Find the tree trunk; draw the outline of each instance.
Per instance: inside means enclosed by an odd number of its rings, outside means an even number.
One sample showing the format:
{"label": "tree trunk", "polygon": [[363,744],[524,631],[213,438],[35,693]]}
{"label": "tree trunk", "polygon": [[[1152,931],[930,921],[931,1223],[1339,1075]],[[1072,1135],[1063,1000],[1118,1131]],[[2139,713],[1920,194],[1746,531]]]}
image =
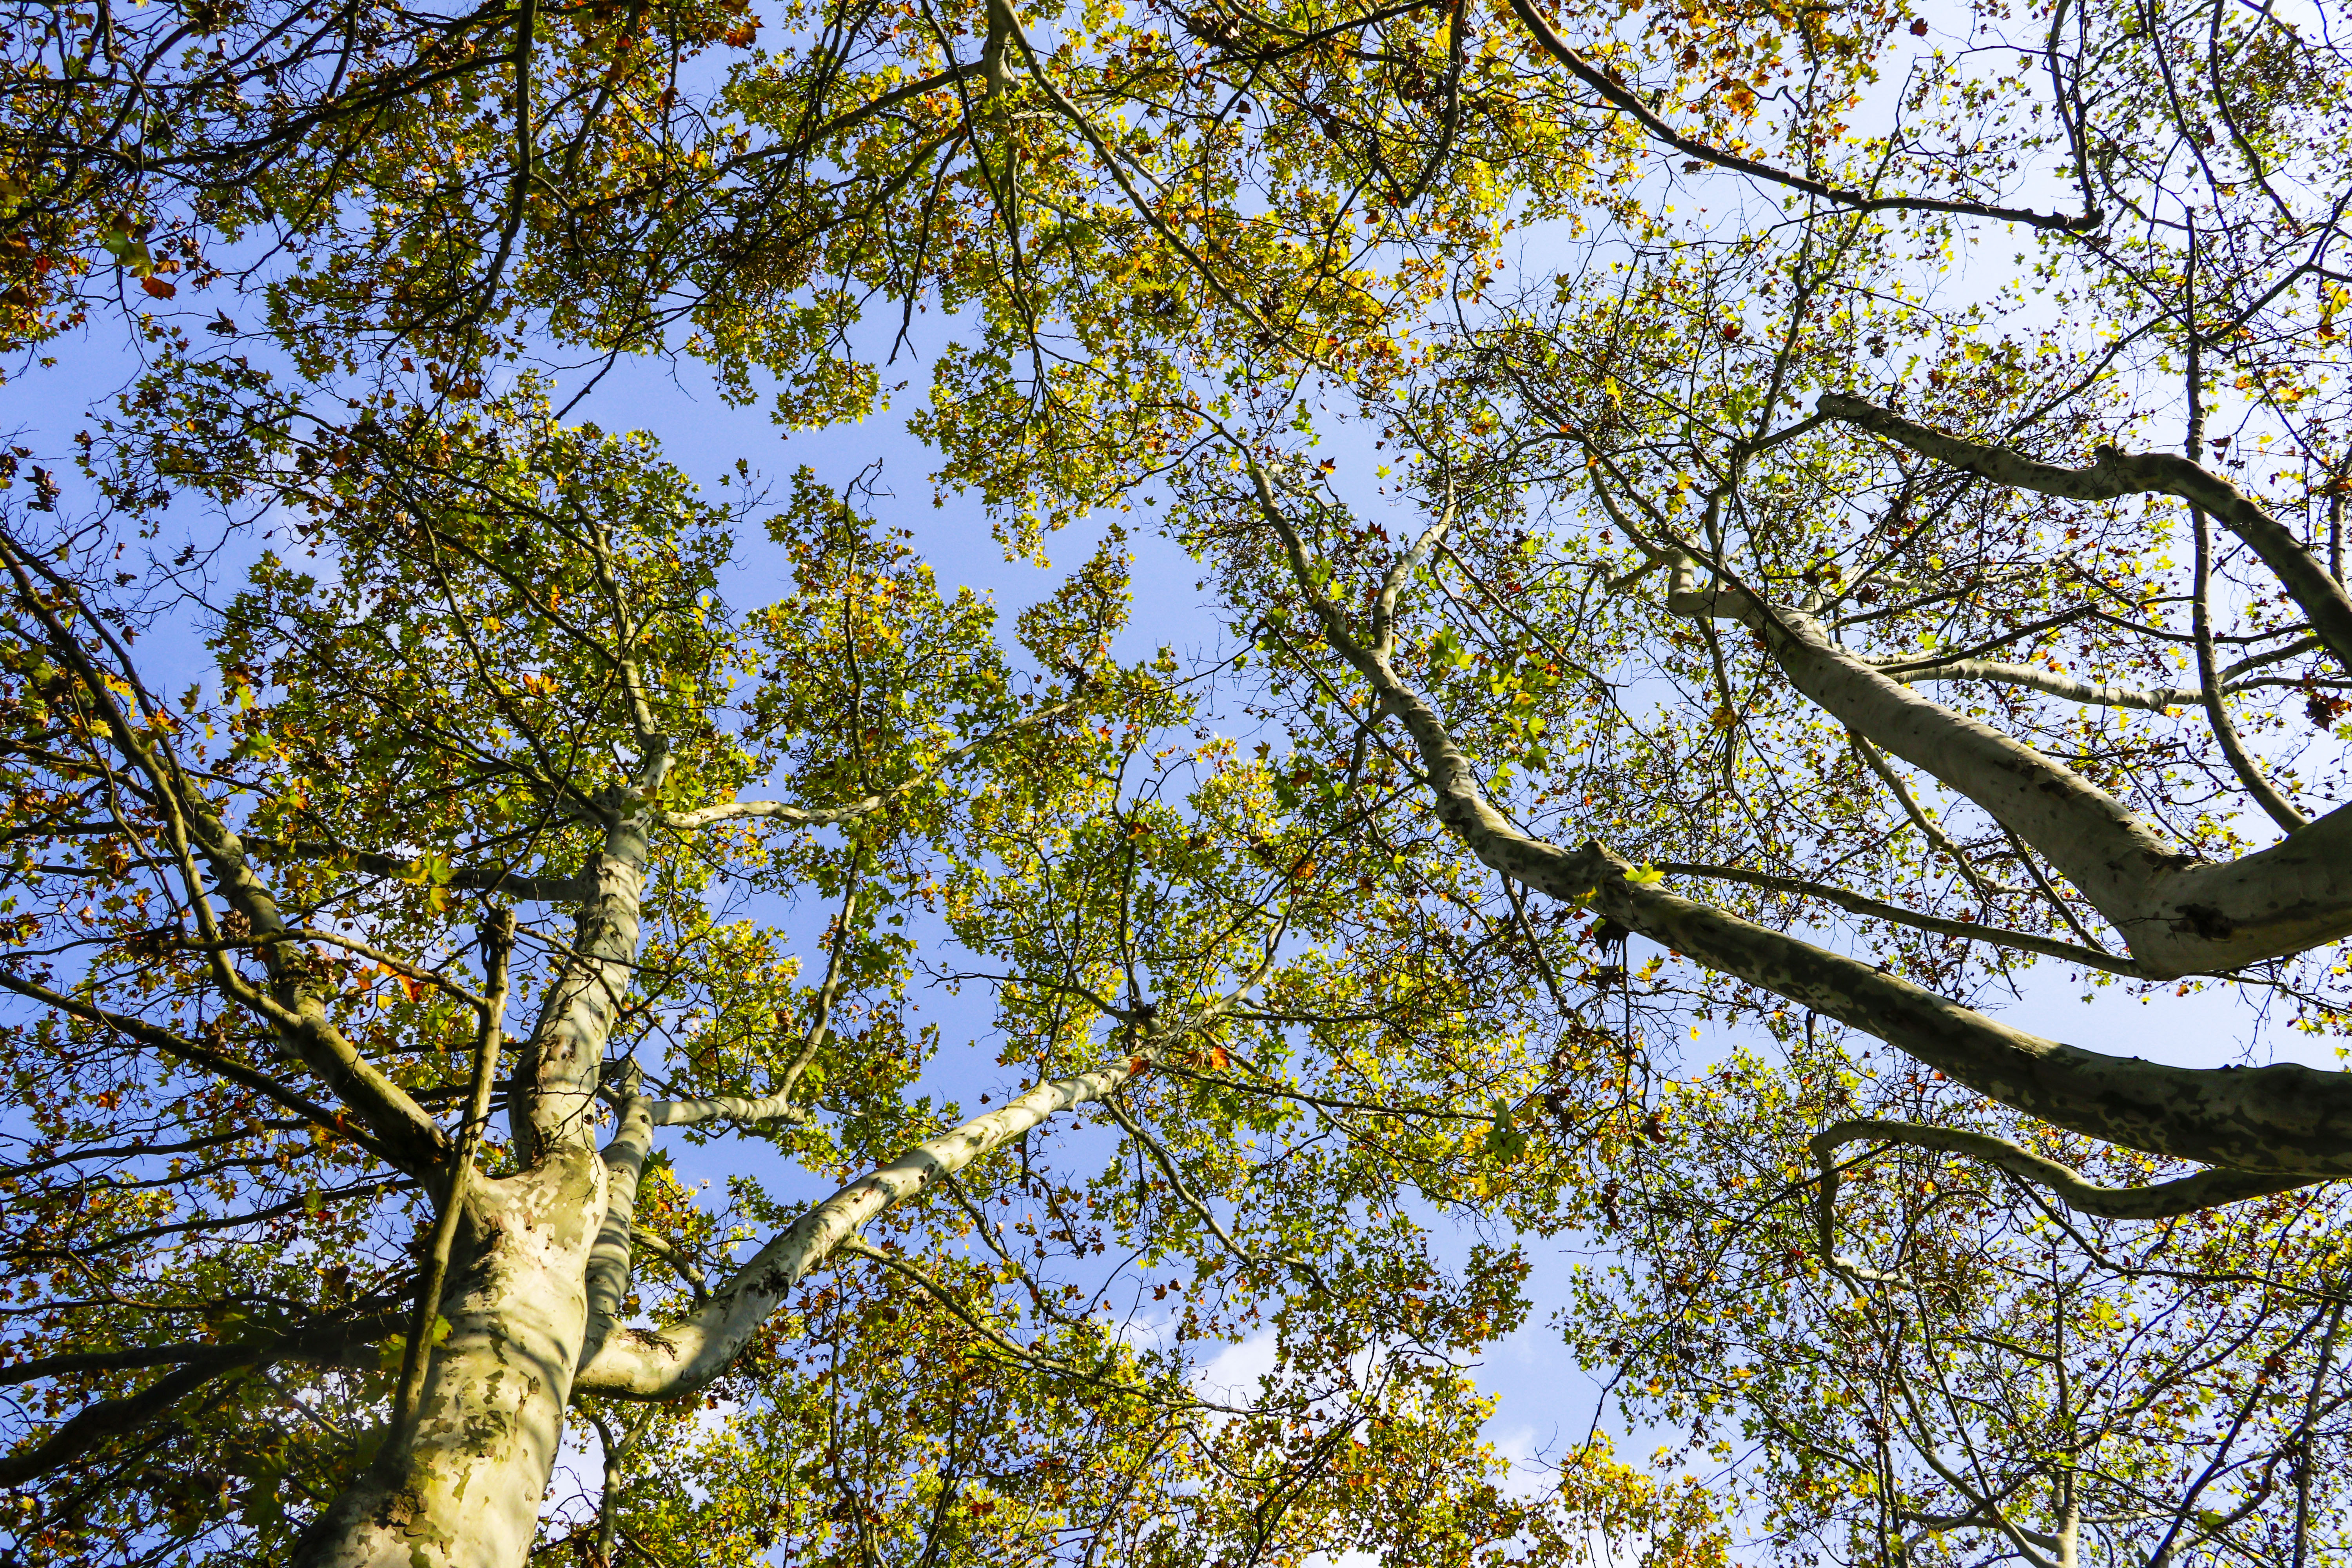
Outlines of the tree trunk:
{"label": "tree trunk", "polygon": [[299,1568],[522,1568],[531,1550],[546,1489],[556,1459],[588,1318],[585,1272],[604,1206],[605,1172],[593,1151],[569,1149],[535,1170],[478,1188],[469,1213],[465,1267],[444,1300],[448,1336],[435,1351],[412,1438],[402,1452],[386,1454],[314,1526],[297,1558]]}

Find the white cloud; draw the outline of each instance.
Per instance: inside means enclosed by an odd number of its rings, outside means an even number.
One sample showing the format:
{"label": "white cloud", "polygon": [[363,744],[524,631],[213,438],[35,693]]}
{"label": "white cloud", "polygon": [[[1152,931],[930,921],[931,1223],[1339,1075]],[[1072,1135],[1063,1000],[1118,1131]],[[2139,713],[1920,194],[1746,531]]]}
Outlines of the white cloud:
{"label": "white cloud", "polygon": [[1220,1403],[1239,1404],[1254,1402],[1260,1394],[1259,1379],[1274,1372],[1278,1359],[1274,1331],[1265,1331],[1226,1347],[1193,1373],[1191,1384],[1200,1397]]}

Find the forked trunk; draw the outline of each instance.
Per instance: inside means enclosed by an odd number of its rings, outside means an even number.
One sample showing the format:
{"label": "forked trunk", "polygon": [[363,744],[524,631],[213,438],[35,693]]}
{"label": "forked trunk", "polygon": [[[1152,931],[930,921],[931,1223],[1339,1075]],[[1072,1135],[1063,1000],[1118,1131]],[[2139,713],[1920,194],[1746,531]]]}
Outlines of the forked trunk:
{"label": "forked trunk", "polygon": [[530,1552],[546,1489],[559,1453],[566,1408],[587,1322],[586,1262],[603,1215],[605,1181],[601,1161],[583,1149],[551,1160],[534,1171],[478,1189],[464,1266],[443,1301],[448,1336],[434,1352],[412,1441],[362,1477],[311,1530],[297,1560],[301,1568],[522,1568]]}

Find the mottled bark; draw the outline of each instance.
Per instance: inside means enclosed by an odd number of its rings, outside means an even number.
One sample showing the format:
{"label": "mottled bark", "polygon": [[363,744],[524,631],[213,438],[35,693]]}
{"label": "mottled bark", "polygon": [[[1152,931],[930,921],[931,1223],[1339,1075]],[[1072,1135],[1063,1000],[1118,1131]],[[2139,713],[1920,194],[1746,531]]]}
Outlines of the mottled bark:
{"label": "mottled bark", "polygon": [[[1628,864],[1597,842],[1571,850],[1522,834],[1489,802],[1437,711],[1393,669],[1385,647],[1358,637],[1342,611],[1318,592],[1302,547],[1260,475],[1260,506],[1286,543],[1295,576],[1335,650],[1369,683],[1383,710],[1402,720],[1426,773],[1437,818],[1490,868],[1554,898],[1589,905],[1659,944],[1879,1038],[1995,1100],[2057,1125],[2138,1150],[2244,1171],[2312,1179],[2352,1174],[2352,1077],[2285,1065],[2256,1068],[2188,1069],[2088,1051],[2027,1034],[1871,965],[1625,878]],[[1874,714],[1908,715],[1907,703],[1930,711],[1909,716],[1931,734],[1968,724],[1839,654]],[[2089,795],[2044,809],[2105,817],[2127,846],[2129,823],[2085,784]],[[1982,753],[2006,740],[1975,725],[1956,742]],[[1778,633],[1786,642],[1810,647],[1794,634]]]}
{"label": "mottled bark", "polygon": [[1764,602],[1737,584],[1700,584],[1695,565],[1678,560],[1667,605],[1678,614],[1735,621],[1754,630],[1792,686],[1842,722],[1976,804],[2044,855],[2124,936],[2140,974],[2154,979],[2232,969],[2352,934],[2352,808],[2339,808],[2266,850],[2223,864],[2207,864],[2173,849],[2117,801],[2065,766],[1987,725],[1949,710],[1836,646],[1811,615]]}
{"label": "mottled bark", "polygon": [[[667,766],[667,749],[656,744],[627,792],[615,792],[603,850],[585,872],[596,893],[581,910],[573,942],[510,1079],[510,1112],[520,1171],[503,1179],[467,1181],[460,1265],[443,1303],[448,1335],[433,1352],[409,1441],[395,1444],[311,1529],[298,1560],[303,1568],[521,1568],[529,1555],[589,1327],[591,1262],[611,1206],[608,1168],[593,1144],[597,1089],[611,1030],[634,984],[651,803]],[[643,1126],[641,1103],[623,1126],[624,1144]],[[630,1191],[635,1166],[624,1158]],[[610,1289],[609,1268],[597,1278]]]}
{"label": "mottled bark", "polygon": [[562,1444],[563,1419],[587,1318],[586,1262],[604,1205],[604,1173],[593,1152],[574,1146],[553,1152],[532,1172],[479,1186],[468,1210],[467,1258],[443,1305],[448,1335],[434,1351],[412,1440],[395,1467],[374,1467],[319,1521],[298,1561],[305,1568],[521,1568],[537,1532],[541,1504]]}

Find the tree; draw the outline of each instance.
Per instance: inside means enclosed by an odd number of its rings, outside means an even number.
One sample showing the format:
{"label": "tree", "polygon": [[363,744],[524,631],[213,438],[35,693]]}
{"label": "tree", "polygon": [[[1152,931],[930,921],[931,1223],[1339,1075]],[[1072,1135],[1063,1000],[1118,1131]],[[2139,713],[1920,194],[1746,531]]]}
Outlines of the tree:
{"label": "tree", "polygon": [[[797,564],[792,595],[738,618],[713,594],[730,535],[755,503],[708,504],[639,440],[557,425],[527,395],[454,424],[390,408],[331,426],[300,417],[255,376],[148,411],[168,430],[236,428],[236,468],[165,456],[224,496],[293,517],[291,544],[209,611],[224,685],[162,694],[133,657],[140,622],[88,565],[106,530],[9,542],[17,957],[0,982],[42,1011],[11,1031],[29,1143],[16,1163],[11,1243],[30,1306],[7,1378],[49,1401],[4,1474],[36,1512],[16,1537],[49,1557],[169,1554],[196,1542],[304,1561],[524,1561],[572,1409],[593,1413],[608,1480],[583,1543],[655,1556],[718,1527],[746,1554],[787,1532],[868,1555],[894,1538],[986,1555],[1043,1531],[1146,1549],[1167,1507],[1214,1474],[1235,1487],[1190,1505],[1200,1538],[1299,1552],[1339,1532],[1454,1551],[1513,1534],[1527,1513],[1482,1478],[1474,1394],[1452,1357],[1517,1311],[1511,1268],[1450,1283],[1407,1224],[1348,1213],[1396,1151],[1327,1149],[1327,1173],[1236,1237],[1193,1188],[1250,1181],[1241,1139],[1295,1118],[1189,1078],[1255,994],[1349,994],[1276,951],[1336,918],[1286,868],[1257,865],[1269,801],[1227,747],[1156,757],[1145,742],[1191,710],[1171,662],[1106,663],[1126,594],[1119,555],[1104,553],[1018,628],[1059,688],[1024,691],[974,596],[942,597],[900,541],[803,479],[774,523]],[[1194,1254],[1181,1338],[1286,1301],[1292,1386],[1213,1416],[1170,1354],[1123,1342],[1120,1319],[1011,1247],[998,1212],[1023,1194],[1066,1262],[1122,1235],[1153,1259]],[[925,904],[1000,963],[1001,1048],[1034,1085],[968,1119],[910,1090],[935,1043],[905,1029],[909,908]],[[840,1190],[800,1213],[750,1179],[714,1214],[667,1175],[654,1130],[745,1127]],[[1050,1118],[1094,1107],[1158,1173],[1075,1185],[1023,1142]],[[833,901],[822,976],[810,985],[748,900],[809,890]],[[724,1394],[751,1412],[712,1449],[695,1445],[693,1410]],[[872,1259],[877,1279],[809,1289],[810,1273],[835,1255]],[[740,785],[772,775],[793,799],[743,799]],[[1328,1061],[1286,1092],[1312,1096],[1347,1064]],[[1179,1125],[1190,1175],[1147,1124]],[[661,1458],[629,1492],[631,1455]],[[1420,1342],[1384,1346],[1403,1312]]]}
{"label": "tree", "polygon": [[[2290,1065],[2187,1070],[2035,1037],[1973,1005],[2036,960],[2098,984],[2257,986],[2324,1037],[2343,1022],[2343,76],[2325,33],[2217,5],[1934,18],[1869,5],[1548,16],[1530,4],[1071,14],[813,8],[104,9],[18,29],[12,330],[29,350],[87,313],[100,282],[171,299],[182,280],[265,300],[283,373],[265,374],[225,310],[201,352],[167,320],[137,315],[160,360],[89,459],[129,519],[192,489],[231,510],[267,497],[309,519],[321,584],[275,562],[215,616],[226,686],[171,706],[100,632],[110,542],[13,547],[30,917],[76,932],[47,978],[9,971],[70,1058],[37,1084],[89,1148],[138,1128],[120,1100],[126,1039],[202,1070],[246,1117],[237,1139],[331,1131],[301,1166],[332,1246],[408,1205],[426,1243],[331,1313],[248,1256],[49,1364],[100,1396],[9,1461],[145,1440],[146,1418],[258,1370],[347,1365],[400,1335],[398,1364],[292,1397],[390,1436],[267,1456],[311,1468],[316,1496],[362,1477],[310,1539],[324,1560],[447,1538],[447,1460],[500,1477],[484,1563],[529,1548],[564,1410],[601,1396],[680,1395],[763,1361],[787,1289],[919,1172],[1009,1173],[1026,1118],[1102,1105],[1138,1165],[1089,1195],[1147,1249],[1183,1247],[1213,1328],[1269,1311],[1282,1326],[1286,1378],[1247,1419],[1322,1424],[1366,1347],[1430,1337],[1393,1403],[1249,1472],[1252,1500],[1202,1532],[1240,1552],[1307,1552],[1413,1464],[1468,1448],[1471,1406],[1453,1359],[1513,1319],[1512,1264],[1438,1268],[1413,1215],[1381,1195],[1408,1182],[1535,1237],[1592,1226],[1624,1248],[1622,1292],[1671,1353],[1580,1343],[1657,1373],[1658,1399],[1747,1411],[1760,1517],[1791,1542],[1849,1528],[1857,1551],[1937,1552],[1990,1531],[2016,1554],[2105,1550],[2297,1559],[2341,1528],[2315,1445],[2334,1439],[2337,1268],[2310,1187],[2350,1173],[2340,1076]],[[870,309],[956,315],[914,424],[995,511],[1010,548],[1091,509],[1165,500],[1245,646],[1188,688],[1104,661],[1118,590],[1108,556],[1024,631],[1056,690],[1021,687],[971,615],[927,602],[888,550],[804,488],[782,534],[804,541],[800,596],[738,629],[709,601],[743,514],[703,510],[643,447],[483,402],[506,360],[685,352],[800,424],[863,415],[884,395],[852,345]],[[1171,1510],[1218,1463],[1192,1394],[1039,1291],[1022,1321],[936,1247],[874,1264],[946,1315],[931,1329],[825,1300],[919,1363],[933,1333],[1040,1378],[920,1458],[941,1403],[847,1372],[890,1508],[854,1501],[836,1395],[823,1444],[839,1533],[870,1556],[889,1534],[982,1552],[961,1507],[991,1445],[1041,1441],[1037,1391],[1089,1388],[1087,1422],[1055,1428]],[[2015,1216],[2052,1200],[2125,1226],[2239,1205],[2178,1321],[2231,1324],[2223,1363],[2136,1363],[2182,1408],[2219,1397],[2262,1417],[2180,1484],[2099,1456],[2122,1420],[1988,1355],[1939,1397],[1921,1368],[1967,1334],[1998,1336],[2034,1367],[2068,1368],[2095,1307],[2151,1289],[2145,1249]],[[1037,1088],[943,1137],[906,1099],[918,1049],[891,1038],[905,953],[872,924],[881,887],[938,899]],[[845,1180],[790,1224],[773,1195],[739,1200],[778,1236],[760,1262],[709,1281],[710,1221],[663,1187],[656,1122],[739,1116]],[[1427,1539],[1565,1550],[1561,1510],[1603,1494],[1662,1542],[1712,1540],[1593,1449],[1542,1516],[1468,1490]],[[1675,1334],[1679,1306],[1772,1278],[1794,1293],[1750,1392]],[[816,1405],[776,1396],[732,1441],[757,1465],[665,1468],[673,1521],[722,1508],[688,1477],[807,1473]],[[799,987],[772,940],[717,912],[738,887],[837,900],[824,983]],[[1919,1176],[1983,1253],[1829,1199],[1843,1163]],[[1791,1054],[1693,1100],[1673,1037],[1689,1022],[1743,1023]],[[624,1321],[632,1202],[677,1268],[672,1325],[637,1338]],[[303,1208],[245,1141],[204,1145],[173,1190]],[[316,943],[404,980],[394,1027],[355,1045],[342,972]],[[1740,1145],[1770,1152],[1761,1208],[1693,1208],[1688,1185]],[[1405,540],[1318,438],[1394,444]],[[1257,759],[1178,734],[1238,689],[1269,744]],[[1882,1346],[1860,1449],[1822,1343]],[[304,1309],[250,1334],[161,1331],[173,1313],[298,1299]],[[462,1462],[433,1448],[458,1408],[516,1419]],[[661,1446],[607,1420],[608,1498]],[[79,1236],[97,1187],[67,1171],[40,1224]],[[131,1534],[218,1506],[159,1479]],[[503,909],[577,907],[577,931],[508,936]],[[992,1235],[983,1205],[934,1200],[910,1223]],[[1496,278],[1513,230],[1549,247],[1539,275]],[[239,737],[234,758],[181,758],[207,719]],[[525,1398],[494,1347],[541,1336]],[[619,1047],[665,1037],[655,1099]],[[735,792],[782,767],[789,798],[752,809]],[[1963,1472],[1944,1458],[1956,1430],[2000,1461]],[[549,1205],[574,1217],[517,1233],[496,1216]],[[540,1012],[509,1049],[503,983]],[[834,1020],[853,993],[871,1010],[855,1048]],[[120,819],[83,816],[86,790],[120,788]],[[1265,1164],[1233,1149],[1235,1128],[1268,1142]]]}
{"label": "tree", "polygon": [[[1905,1146],[1990,1163],[2053,1204],[2110,1220],[2166,1220],[2344,1176],[2347,1079],[2294,1065],[2186,1069],[2032,1037],[1963,1004],[2032,957],[2185,993],[2206,976],[2252,979],[2316,1035],[2342,1033],[2345,900],[2338,717],[2347,668],[2334,262],[2342,186],[2330,174],[2288,195],[2273,171],[2336,169],[2342,77],[2294,29],[2210,17],[2200,82],[2137,128],[2108,118],[2168,84],[2177,22],[2059,13],[2041,57],[2060,93],[2041,108],[2077,159],[2084,210],[2131,214],[2129,232],[2064,230],[2018,283],[1945,304],[1919,285],[1919,231],[1831,201],[1716,243],[1659,226],[1594,246],[1545,293],[1456,331],[1425,386],[1386,405],[1382,434],[1418,458],[1422,518],[1410,551],[1275,446],[1237,430],[1223,447],[1247,486],[1210,467],[1193,481],[1194,539],[1226,563],[1228,595],[1261,606],[1301,700],[1395,725],[1437,817],[1496,876],[1712,971],[1696,1015],[1750,1019],[1784,1039],[1827,1023],[1895,1047],[1912,1070],[1818,1063],[1804,1099],[1824,1190],[1855,1151]],[[1898,1305],[1937,1241],[1896,1234],[1918,1261],[1893,1273],[1838,1255],[1824,1217],[1819,1251],[1865,1304],[1859,1342],[1884,1347],[1883,1404],[1905,1405],[1934,1364],[1953,1414],[1903,1411],[1922,1477],[1842,1458],[1883,1511],[1868,1554],[1974,1529],[2027,1561],[2074,1562],[2084,1545],[2063,1508],[2024,1534],[2006,1519],[2035,1455],[2094,1449],[2146,1407],[2096,1416],[2065,1404],[2063,1354],[2017,1351],[2061,1370],[2056,1402],[2029,1419],[1960,1379],[1932,1346],[2027,1312],[2029,1342],[2098,1338],[2082,1282],[2096,1275],[2128,1300],[2147,1269],[2088,1242],[2028,1300],[1990,1282]],[[2277,1480],[2335,1399],[2333,1246],[2287,1240],[2336,1214],[2326,1197],[2244,1210],[2237,1237],[2263,1263],[2212,1266],[2255,1295],[2184,1321],[2268,1348],[2218,1385],[2244,1412],[2168,1485],[2087,1461],[2079,1479],[2132,1494],[2099,1517],[2117,1558],[2315,1552],[2310,1499]],[[1771,1496],[1783,1521],[1820,1510],[1818,1466],[1837,1433],[1792,1427],[1778,1378],[1740,1397],[1798,1472]],[[1922,1118],[1868,1104],[1925,1070],[1990,1098],[2007,1118],[1946,1103]],[[2128,1181],[2105,1187],[2040,1151],[2053,1126],[2114,1150]],[[1937,1448],[1986,1436],[2012,1464],[1999,1484],[1937,1468]],[[1639,1319],[1670,1321],[1692,1243],[1651,1239],[1668,1253]],[[1833,911],[1862,918],[1861,953],[1815,940]],[[2257,1405],[2276,1423],[2266,1457],[2232,1449]],[[2185,456],[2125,448],[2168,424],[2186,431]],[[2191,175],[2167,177],[2163,153],[2203,146]],[[2138,1368],[2174,1401],[2195,1374]],[[1711,1380],[1705,1340],[1674,1364]],[[1932,76],[1904,95],[1906,110],[1934,104]],[[2247,837],[2263,816],[2284,836],[2259,849]],[[2232,1500],[2199,1500],[2220,1474]]]}

